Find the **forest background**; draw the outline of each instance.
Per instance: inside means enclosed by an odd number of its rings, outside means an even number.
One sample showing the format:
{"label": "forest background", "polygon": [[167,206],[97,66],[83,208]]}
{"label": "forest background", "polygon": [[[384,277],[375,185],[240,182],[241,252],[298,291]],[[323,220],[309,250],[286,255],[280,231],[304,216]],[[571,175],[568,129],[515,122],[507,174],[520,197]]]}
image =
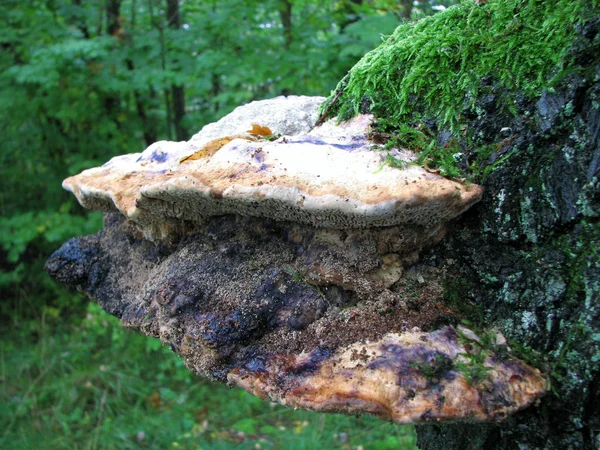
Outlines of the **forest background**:
{"label": "forest background", "polygon": [[180,360],[156,340],[134,335],[83,297],[51,281],[43,271],[44,260],[67,238],[97,232],[102,226],[101,214],[85,211],[60,185],[64,178],[120,154],[138,152],[157,140],[188,140],[196,131],[249,101],[283,95],[327,95],[354,64],[404,20],[414,20],[452,5],[455,1],[369,0],[228,0],[222,1],[156,0],[5,0],[0,3],[0,400],[0,449],[169,448],[197,449],[262,448],[310,449],[319,448],[372,449],[415,448],[414,430],[372,419],[294,411],[256,399],[240,390],[213,384],[190,374]]}

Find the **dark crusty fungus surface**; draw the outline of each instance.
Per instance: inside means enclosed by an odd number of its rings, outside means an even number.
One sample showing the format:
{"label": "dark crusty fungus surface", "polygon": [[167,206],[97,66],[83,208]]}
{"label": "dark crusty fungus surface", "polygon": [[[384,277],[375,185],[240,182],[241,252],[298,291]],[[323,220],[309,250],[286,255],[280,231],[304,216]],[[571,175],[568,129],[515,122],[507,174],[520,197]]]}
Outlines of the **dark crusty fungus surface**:
{"label": "dark crusty fungus surface", "polygon": [[[318,102],[306,97],[270,100],[283,104],[280,116],[292,109],[292,119],[275,121],[299,133],[269,141],[245,135],[222,119],[221,128],[238,136],[214,147],[212,143],[223,138],[213,125],[202,142],[202,131],[188,143],[162,143],[160,158],[153,147],[140,155],[126,155],[64,182],[84,206],[105,210],[105,229],[96,235],[71,239],[49,258],[46,267],[52,278],[80,289],[134,331],[156,337],[185,359],[187,366],[197,374],[239,386],[259,396],[287,405],[315,410],[371,414],[403,424],[437,420],[499,420],[531,404],[545,392],[545,381],[539,371],[514,358],[500,336],[480,338],[470,330],[443,325],[461,319],[442,302],[442,269],[418,265],[418,251],[443,239],[445,224],[479,199],[482,188],[455,183],[411,165],[403,170],[382,166],[383,156],[368,143],[368,116],[339,126],[331,122],[310,131]],[[326,161],[337,162],[339,146],[352,145],[341,150],[351,161],[344,169],[317,166],[306,158],[324,151]],[[242,112],[234,115],[236,127],[253,128]],[[248,161],[246,156],[267,153],[260,166]],[[228,169],[214,180],[212,163]],[[303,132],[291,127],[304,120]],[[319,184],[316,169],[323,173],[324,184]],[[188,181],[208,178],[200,184]]]}

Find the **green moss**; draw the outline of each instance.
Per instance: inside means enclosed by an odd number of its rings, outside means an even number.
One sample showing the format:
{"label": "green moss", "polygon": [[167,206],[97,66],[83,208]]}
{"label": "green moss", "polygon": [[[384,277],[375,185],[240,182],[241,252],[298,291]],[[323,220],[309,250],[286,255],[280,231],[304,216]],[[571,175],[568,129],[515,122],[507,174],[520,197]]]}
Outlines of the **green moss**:
{"label": "green moss", "polygon": [[304,282],[304,276],[298,271],[291,266],[287,265],[282,269],[291,276],[294,281],[299,282]]}
{"label": "green moss", "polygon": [[553,383],[553,393],[562,398],[568,398],[574,390],[593,377],[593,369],[600,360],[600,346],[596,324],[599,306],[597,301],[600,288],[596,274],[598,273],[600,257],[600,223],[582,221],[571,235],[564,235],[555,239],[551,244],[566,256],[566,261],[562,267],[565,277],[569,280],[566,298],[579,310],[575,320],[561,320],[560,327],[564,337],[561,343],[551,354],[550,372]]}
{"label": "green moss", "polygon": [[[468,178],[468,174],[457,167],[457,156],[463,155],[457,142],[453,139],[443,145],[438,145],[435,134],[428,128],[423,126],[413,127],[406,124],[397,125],[384,119],[378,119],[377,130],[374,134],[375,139],[385,143],[384,150],[395,148],[408,148],[420,154],[415,164],[430,167],[443,176],[456,179],[463,178]],[[407,163],[388,154],[383,164],[403,169]]]}
{"label": "green moss", "polygon": [[479,328],[484,326],[484,312],[482,306],[469,300],[470,295],[473,290],[471,283],[461,278],[447,279],[444,285],[444,298],[445,304],[459,315],[463,319],[469,322],[469,326],[474,326]]}
{"label": "green moss", "polygon": [[[582,221],[578,229],[578,233],[575,241],[569,234],[561,235],[552,242],[552,246],[561,251],[568,258],[564,267],[564,276],[569,282],[567,289],[567,297],[579,300],[584,300],[586,288],[586,272],[591,268],[595,261],[600,261],[600,223],[596,222],[592,222]],[[593,305],[585,305],[589,308]]]}
{"label": "green moss", "polygon": [[547,358],[545,355],[528,345],[521,344],[521,343],[513,339],[507,339],[510,348],[515,357],[528,363],[534,367],[541,369],[545,372],[547,371],[545,369],[548,363]]}
{"label": "green moss", "polygon": [[418,362],[413,362],[411,366],[421,372],[427,381],[432,385],[439,384],[440,380],[450,371],[455,369],[453,360],[443,353],[435,353],[433,357],[429,356]]}
{"label": "green moss", "polygon": [[568,50],[574,43],[577,25],[583,22],[598,5],[599,1],[569,0],[537,1],[511,0],[490,0],[486,5],[477,5],[472,1],[466,1],[443,12],[419,21],[403,24],[379,47],[365,55],[350,71],[322,106],[322,116],[337,116],[342,121],[362,112],[372,112],[378,119],[381,127],[391,133],[393,144],[403,143],[420,153],[419,163],[440,169],[442,175],[455,178],[474,176],[479,180],[495,168],[487,167],[486,160],[491,153],[491,148],[483,148],[471,168],[461,167],[456,159],[457,143],[451,142],[440,145],[425,124],[434,120],[438,129],[445,128],[468,140],[477,137],[467,135],[463,112],[469,110],[482,117],[485,113],[475,102],[491,89],[485,80],[492,79],[497,99],[498,114],[516,115],[516,96],[533,99],[577,69]]}
{"label": "green moss", "polygon": [[485,364],[491,352],[495,352],[498,348],[495,344],[495,336],[491,331],[487,332],[482,332],[478,334],[479,340],[472,339],[459,330],[458,335],[459,342],[467,348],[471,348],[469,352],[460,354],[466,360],[455,363],[455,369],[462,373],[468,383],[473,386],[476,386],[487,381],[490,368]]}
{"label": "green moss", "polygon": [[559,384],[568,382],[569,373],[572,365],[572,361],[573,357],[578,358],[582,357],[576,352],[572,351],[571,347],[574,341],[581,340],[584,336],[586,331],[582,321],[581,320],[571,326],[565,340],[557,351],[554,352],[554,358],[550,366],[550,373],[552,384],[552,393],[558,397],[562,394],[554,388]]}
{"label": "green moss", "polygon": [[[590,7],[590,2],[566,0],[545,1],[499,0],[480,6],[469,0],[444,12],[413,23],[402,24],[381,46],[366,54],[351,70],[322,108],[328,107],[343,120],[359,113],[362,106],[368,103],[375,114],[399,125],[414,122],[420,112],[456,129],[460,122],[460,113],[465,106],[474,106],[484,78],[493,75],[508,91],[504,106],[510,110],[511,92],[518,89],[528,95],[535,96],[552,84],[551,75],[556,74],[555,79],[563,78],[569,71],[571,61],[564,58],[575,37],[575,26]],[[335,105],[329,105],[341,89]]]}

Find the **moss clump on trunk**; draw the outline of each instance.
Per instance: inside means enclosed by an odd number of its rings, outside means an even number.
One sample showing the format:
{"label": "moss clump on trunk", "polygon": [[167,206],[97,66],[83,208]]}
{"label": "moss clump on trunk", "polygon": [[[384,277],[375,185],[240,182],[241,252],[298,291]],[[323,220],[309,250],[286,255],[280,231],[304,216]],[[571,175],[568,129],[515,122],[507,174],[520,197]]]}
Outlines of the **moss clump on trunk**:
{"label": "moss clump on trunk", "polygon": [[[481,102],[492,95],[497,113],[509,116],[518,116],[521,105],[541,96],[544,90],[552,90],[569,76],[582,70],[571,51],[581,28],[593,15],[600,2],[580,0],[528,1],[527,0],[491,1],[481,6],[469,0],[436,15],[400,26],[382,45],[365,55],[340,82],[321,108],[322,118],[337,116],[342,121],[362,112],[371,112],[378,118],[380,130],[393,140],[389,144],[410,146],[421,153],[420,163],[436,167],[446,176],[482,181],[496,166],[487,162],[494,149],[494,145],[483,145],[478,134],[467,128],[470,120],[486,115],[486,106]],[[469,162],[461,158],[465,146],[478,147],[478,152]],[[586,72],[584,76],[593,77],[593,72]],[[500,146],[502,138],[493,143]],[[440,137],[439,130],[447,130]]]}
{"label": "moss clump on trunk", "polygon": [[457,128],[461,122],[461,110],[474,106],[480,92],[483,78],[493,75],[499,84],[507,90],[502,107],[513,111],[516,91],[529,96],[538,96],[543,89],[556,83],[574,69],[572,58],[568,51],[576,37],[576,29],[591,8],[599,3],[581,0],[537,1],[508,0],[490,2],[484,5],[467,2],[436,15],[400,26],[382,45],[365,55],[361,61],[352,68],[323,106],[343,120],[352,117],[367,108],[377,116],[398,124],[406,123],[425,118],[439,120],[441,125]]}

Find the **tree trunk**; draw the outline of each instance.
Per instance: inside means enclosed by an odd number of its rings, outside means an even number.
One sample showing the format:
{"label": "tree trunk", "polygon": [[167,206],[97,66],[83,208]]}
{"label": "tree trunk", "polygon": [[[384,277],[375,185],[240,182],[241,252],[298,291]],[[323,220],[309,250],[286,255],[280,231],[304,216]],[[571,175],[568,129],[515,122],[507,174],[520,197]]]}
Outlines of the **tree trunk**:
{"label": "tree trunk", "polygon": [[281,22],[283,27],[284,47],[287,51],[289,49],[292,43],[293,38],[292,29],[292,2],[289,0],[280,0],[279,5],[279,11]]}
{"label": "tree trunk", "polygon": [[[151,121],[146,113],[146,106],[142,96],[139,91],[135,90],[133,93],[137,112],[140,119],[142,123],[145,146],[149,146],[157,141],[156,125]],[[135,67],[133,61],[129,58],[126,62],[128,69],[133,72],[135,71]]]}
{"label": "tree trunk", "polygon": [[[185,116],[185,95],[184,86],[172,84],[171,89],[171,93],[173,116],[173,121],[176,138],[180,141],[187,140],[189,136],[187,131],[183,125],[183,120]],[[169,28],[176,30],[180,29],[181,25],[180,21],[179,0],[167,0],[167,21]]]}
{"label": "tree trunk", "polygon": [[[431,249],[425,260],[451,269],[447,288],[458,298],[472,298],[479,304],[484,322],[498,327],[546,371],[552,387],[540,404],[511,417],[501,424],[436,424],[417,426],[418,445],[422,450],[453,449],[600,449],[600,215],[600,80],[586,77],[586,73],[600,73],[600,62],[595,43],[600,35],[600,19],[582,27],[571,56],[578,66],[551,92],[544,92],[537,100],[521,104],[517,116],[499,112],[503,89],[493,86],[483,92],[474,107],[486,112],[475,116],[470,126],[477,130],[490,130],[500,124],[510,134],[495,158],[511,153],[511,157],[485,179],[486,194],[480,204],[468,212],[442,244],[442,249]],[[481,139],[480,145],[494,142],[495,132]]]}
{"label": "tree trunk", "polygon": [[[121,0],[106,0],[106,30],[108,34],[114,37],[118,37],[120,33],[120,14]],[[104,99],[104,105],[109,117],[115,118],[120,105],[120,97],[113,95],[106,95]]]}
{"label": "tree trunk", "polygon": [[413,0],[401,0],[400,3],[402,15],[404,19],[409,20],[410,20],[414,4]]}
{"label": "tree trunk", "polygon": [[121,0],[106,0],[106,10],[107,30],[108,34],[112,36],[117,36],[118,32],[120,28],[120,14]]}
{"label": "tree trunk", "polygon": [[[144,139],[146,145],[149,146],[157,141],[157,125],[150,119],[146,113],[147,106],[143,99],[142,94],[139,90],[134,90],[133,94],[137,112],[142,124]],[[129,32],[130,38],[127,42],[132,49],[134,46],[134,36],[136,24],[136,0],[133,0],[131,5],[130,22],[130,28]],[[128,58],[126,62],[128,68],[131,72],[135,72],[135,66],[132,59]],[[150,92],[151,98],[154,94],[154,90],[150,87]]]}
{"label": "tree trunk", "polygon": [[[151,23],[158,30],[159,36],[160,58],[161,69],[165,72],[167,67],[165,38],[164,27],[163,23],[157,17],[154,13],[154,7],[153,0],[148,0],[148,5]],[[172,104],[170,98],[170,89],[166,88],[163,88],[163,92],[166,114],[166,124],[168,139],[173,140],[173,119]]]}

